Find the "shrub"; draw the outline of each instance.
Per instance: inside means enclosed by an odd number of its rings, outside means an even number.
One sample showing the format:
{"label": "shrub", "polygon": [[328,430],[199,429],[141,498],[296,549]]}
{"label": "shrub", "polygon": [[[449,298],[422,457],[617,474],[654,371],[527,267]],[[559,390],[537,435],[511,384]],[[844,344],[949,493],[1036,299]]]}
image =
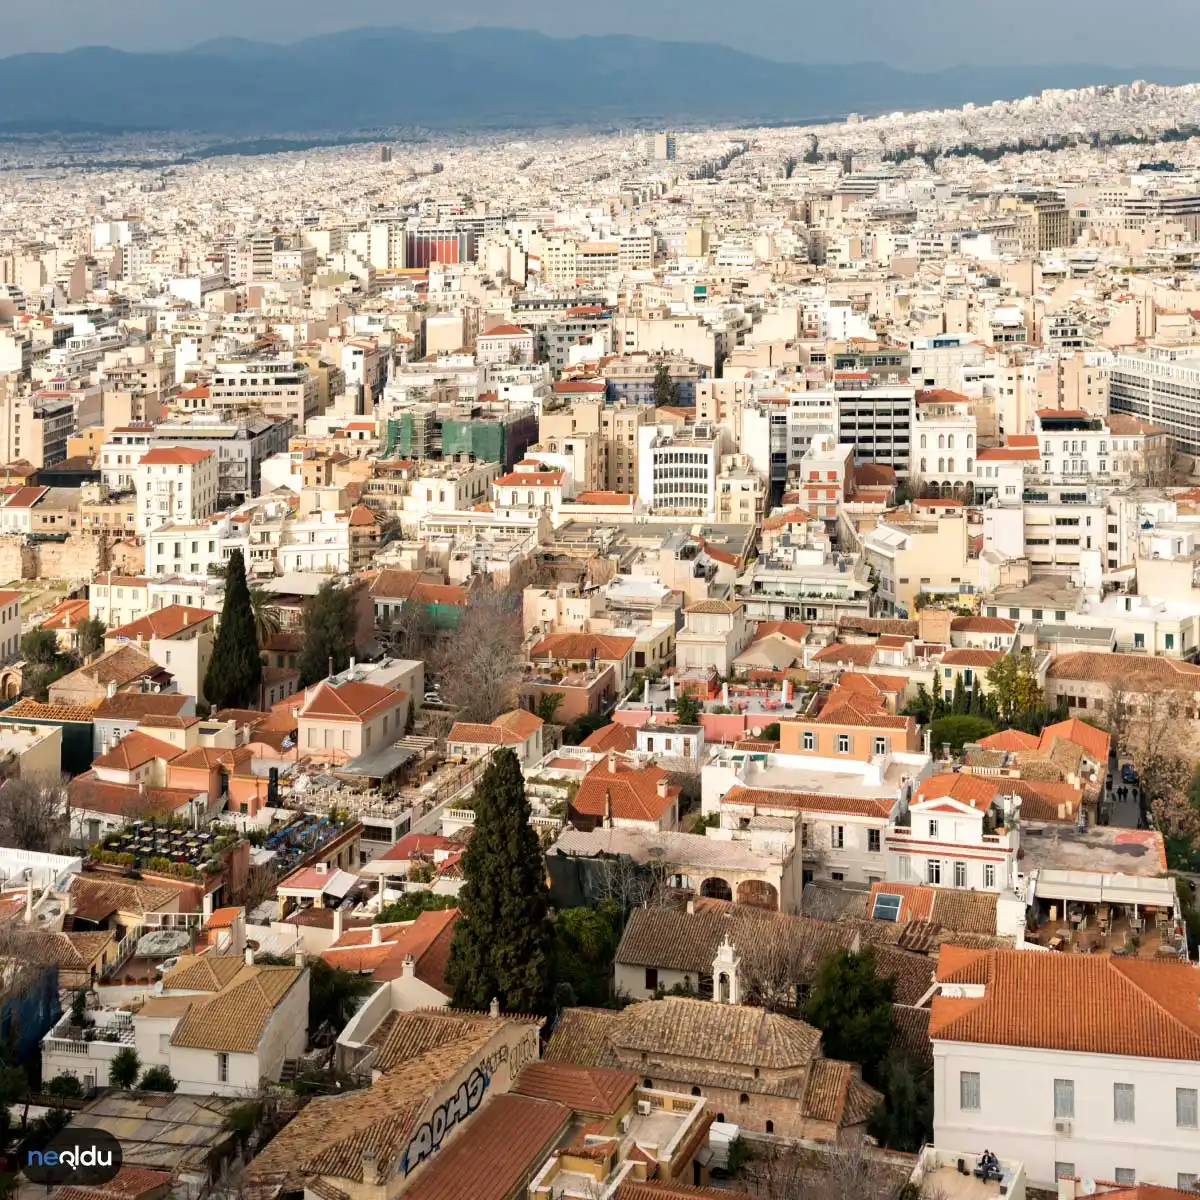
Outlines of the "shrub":
{"label": "shrub", "polygon": [[961,750],[965,743],[975,742],[995,732],[995,725],[986,718],[968,715],[956,715],[939,718],[930,725],[932,749],[936,752],[942,744],[947,743],[955,750]]}

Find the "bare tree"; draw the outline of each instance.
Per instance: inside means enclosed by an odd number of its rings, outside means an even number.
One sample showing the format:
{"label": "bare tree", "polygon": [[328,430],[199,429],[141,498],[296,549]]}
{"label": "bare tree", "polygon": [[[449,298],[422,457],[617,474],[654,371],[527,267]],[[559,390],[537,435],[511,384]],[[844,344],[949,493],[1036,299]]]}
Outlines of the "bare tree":
{"label": "bare tree", "polygon": [[1106,727],[1109,733],[1114,753],[1120,758],[1128,755],[1132,723],[1136,713],[1136,705],[1125,680],[1119,677],[1110,684],[1105,719]]}
{"label": "bare tree", "polygon": [[751,1194],[764,1200],[896,1200],[905,1193],[911,1168],[861,1142],[835,1146],[826,1151],[814,1153],[777,1142],[756,1143],[742,1171],[742,1183]]}
{"label": "bare tree", "polygon": [[391,619],[384,636],[394,654],[406,659],[424,659],[434,648],[437,632],[427,604],[408,599],[404,601]]}
{"label": "bare tree", "polygon": [[459,711],[459,720],[486,723],[514,706],[520,674],[522,637],[518,595],[487,586],[472,592],[459,626],[439,657],[440,673],[443,679],[443,696],[448,704]]}
{"label": "bare tree", "polygon": [[0,844],[20,850],[54,853],[68,843],[70,836],[69,802],[64,778],[52,782],[30,779],[9,779],[0,786]]}

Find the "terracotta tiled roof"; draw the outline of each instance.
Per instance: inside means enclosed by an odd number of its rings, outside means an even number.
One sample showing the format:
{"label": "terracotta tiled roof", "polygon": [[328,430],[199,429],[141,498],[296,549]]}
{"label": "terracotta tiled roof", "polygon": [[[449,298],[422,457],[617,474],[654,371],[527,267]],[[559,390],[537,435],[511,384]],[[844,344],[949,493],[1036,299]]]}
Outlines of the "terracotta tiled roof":
{"label": "terracotta tiled roof", "polygon": [[622,753],[634,750],[637,745],[637,733],[635,727],[614,723],[595,730],[580,744],[583,748],[602,753],[611,750]]}
{"label": "terracotta tiled roof", "polygon": [[279,966],[251,965],[243,963],[239,972],[227,986],[207,999],[196,1003],[176,1027],[171,1037],[171,1045],[216,1052],[249,1053],[255,1050],[272,1016],[285,996],[302,976],[304,968]]}
{"label": "terracotta tiled roof", "polygon": [[580,1113],[603,1116],[610,1116],[616,1113],[638,1084],[638,1078],[634,1073],[599,1067],[580,1067],[568,1064],[536,1062],[525,1067],[511,1089],[515,1093],[562,1104]]}
{"label": "terracotta tiled roof", "polygon": [[847,664],[868,667],[873,663],[876,651],[874,644],[852,644],[834,643],[821,649],[811,656],[811,661],[818,663]]}
{"label": "terracotta tiled roof", "polygon": [[891,618],[872,618],[846,615],[839,618],[838,623],[839,632],[880,635],[885,633],[906,635],[913,637],[919,636],[919,621]]}
{"label": "terracotta tiled roof", "polygon": [[601,490],[578,492],[573,500],[576,504],[613,506],[618,505],[633,507],[636,497],[631,493]]}
{"label": "terracotta tiled roof", "polygon": [[1039,743],[1038,737],[1019,730],[1004,730],[981,739],[977,744],[986,750],[1015,751],[1036,749]]}
{"label": "terracotta tiled roof", "polygon": [[401,704],[405,698],[405,693],[383,686],[356,681],[349,681],[336,686],[322,680],[308,695],[300,709],[300,719],[348,721],[365,721],[386,710]]}
{"label": "terracotta tiled roof", "polygon": [[492,725],[516,735],[522,740],[527,739],[543,727],[544,721],[535,714],[521,709],[515,709],[497,716],[493,721]]}
{"label": "terracotta tiled roof", "polygon": [[968,667],[986,670],[1005,656],[1003,652],[968,648],[950,649],[943,654],[940,661],[943,665]]}
{"label": "terracotta tiled roof", "polygon": [[821,793],[816,794],[740,787],[729,789],[720,802],[724,805],[751,805],[757,808],[782,808],[795,812],[856,815],[886,819],[891,811],[894,800],[844,796]]}
{"label": "terracotta tiled roof", "polygon": [[23,698],[1,713],[5,719],[21,718],[54,721],[68,721],[91,722],[96,718],[97,708],[85,705],[71,705],[39,702],[31,698]]}
{"label": "terracotta tiled roof", "polygon": [[548,635],[537,643],[528,653],[531,660],[550,658],[560,660],[588,660],[593,652],[599,661],[622,661],[635,645],[636,638],[580,632],[565,632]]}
{"label": "terracotta tiled roof", "polygon": [[478,336],[482,338],[499,337],[522,337],[529,336],[530,331],[514,324],[500,324],[490,328]]}
{"label": "terracotta tiled roof", "polygon": [[113,783],[101,781],[90,771],[71,780],[67,788],[73,809],[105,813],[131,820],[170,816],[188,807],[199,793],[196,789],[149,787],[143,788],[136,784]]}
{"label": "terracotta tiled roof", "polygon": [[182,752],[175,746],[134,730],[129,733],[108,752],[93,760],[93,768],[97,766],[117,770],[131,771],[147,762],[157,759],[169,761],[179,756]]}
{"label": "terracotta tiled roof", "polygon": [[212,451],[185,447],[161,447],[147,451],[140,460],[142,465],[194,465],[214,455]]}
{"label": "terracotta tiled roof", "polygon": [[1148,691],[1163,687],[1200,692],[1200,666],[1156,656],[1081,651],[1055,656],[1047,672],[1047,679],[1058,680],[1109,683],[1122,682],[1132,691]]}
{"label": "terracotta tiled roof", "polygon": [[743,609],[742,601],[714,600],[704,600],[691,605],[684,609],[685,614],[731,615]]}
{"label": "terracotta tiled roof", "polygon": [[891,883],[873,883],[868,899],[867,909],[868,915],[874,914],[874,900],[880,893],[901,896],[900,922],[923,921],[958,932],[994,935],[996,928],[997,894],[989,892],[966,891],[915,884]]}
{"label": "terracotta tiled roof", "polygon": [[124,638],[135,641],[170,638],[210,621],[215,621],[216,614],[209,610],[175,604],[156,610],[133,622],[110,631],[106,636],[111,639]]}
{"label": "terracotta tiled roof", "polygon": [[98,921],[118,911],[139,914],[164,910],[178,900],[179,889],[165,885],[132,883],[118,879],[80,874],[72,878],[69,895],[69,912],[91,921]]}
{"label": "terracotta tiled roof", "polygon": [[1200,972],[1190,965],[1109,956],[1042,953],[1012,950],[973,951],[944,945],[938,964],[938,980],[983,983],[984,996],[965,999],[934,996],[929,1035],[936,1040],[1200,1062]]}
{"label": "terracotta tiled roof", "polygon": [[1015,621],[1004,618],[980,616],[958,617],[951,622],[952,632],[992,633],[999,634],[1015,634],[1017,626]]}
{"label": "terracotta tiled roof", "polygon": [[143,724],[149,717],[177,717],[182,709],[189,703],[191,697],[180,693],[156,693],[126,692],[102,699],[93,711],[95,719],[133,720]]}
{"label": "terracotta tiled roof", "polygon": [[771,635],[779,635],[799,643],[806,641],[810,631],[810,626],[801,622],[791,621],[762,621],[757,624],[754,635],[754,642]]}
{"label": "terracotta tiled roof", "polygon": [[1055,740],[1061,738],[1080,746],[1090,757],[1102,766],[1107,764],[1110,753],[1111,741],[1109,733],[1076,718],[1072,718],[1043,728],[1038,748],[1047,749],[1052,747]]}
{"label": "terracotta tiled roof", "polygon": [[984,812],[990,808],[995,796],[1003,789],[1003,784],[993,779],[986,779],[966,774],[945,772],[928,777],[921,784],[914,802],[919,803],[938,799],[949,798]]}
{"label": "terracotta tiled roof", "polygon": [[114,648],[92,662],[61,678],[51,685],[51,690],[70,690],[89,683],[102,686],[115,682],[120,687],[146,676],[162,673],[163,669],[150,657],[130,644]]}
{"label": "terracotta tiled roof", "polygon": [[596,764],[581,783],[570,805],[571,811],[594,818],[603,818],[610,809],[612,818],[657,822],[681,795],[679,787],[667,786],[664,795],[659,794],[659,783],[668,779],[668,773],[655,765],[636,769],[618,761],[612,770],[606,758]]}
{"label": "terracotta tiled roof", "polygon": [[613,1200],[754,1200],[750,1193],[722,1188],[694,1187],[681,1183],[670,1183],[656,1180],[646,1181],[633,1181],[627,1180],[620,1185]]}
{"label": "terracotta tiled roof", "polygon": [[523,739],[516,735],[490,724],[463,722],[456,722],[446,734],[446,743],[456,743],[499,746],[508,745],[520,745]]}
{"label": "terracotta tiled roof", "polygon": [[523,1180],[539,1167],[571,1123],[572,1111],[563,1105],[509,1093],[496,1096],[479,1111],[461,1136],[451,1141],[416,1178],[405,1194],[408,1200],[505,1200],[516,1193]]}

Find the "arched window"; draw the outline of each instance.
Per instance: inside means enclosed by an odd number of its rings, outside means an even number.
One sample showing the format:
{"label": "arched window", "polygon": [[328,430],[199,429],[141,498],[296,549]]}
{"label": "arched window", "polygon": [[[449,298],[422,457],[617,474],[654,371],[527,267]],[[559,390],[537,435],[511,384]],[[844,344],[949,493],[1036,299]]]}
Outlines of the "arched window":
{"label": "arched window", "polygon": [[955,470],[955,459],[951,456],[948,461],[948,471],[953,474]]}
{"label": "arched window", "polygon": [[955,449],[955,442],[954,435],[950,434],[948,438],[947,449]]}
{"label": "arched window", "polygon": [[939,435],[938,442],[938,449],[945,449],[945,435]]}
{"label": "arched window", "polygon": [[945,470],[945,460],[943,457],[939,457],[938,464],[938,469],[939,473],[944,472]]}
{"label": "arched window", "polygon": [[644,1078],[644,1087],[649,1089],[653,1087],[653,1081],[649,1078]]}
{"label": "arched window", "polygon": [[920,448],[923,449],[927,448],[927,435],[922,434],[920,438]]}
{"label": "arched window", "polygon": [[697,1086],[693,1086],[691,1090],[691,1094],[697,1097],[701,1095],[701,1089]]}
{"label": "arched window", "polygon": [[967,434],[966,445],[967,449],[973,449],[973,435]]}
{"label": "arched window", "polygon": [[765,1123],[765,1132],[768,1134],[774,1134],[774,1124],[772,1120],[767,1120]]}
{"label": "arched window", "polygon": [[747,1105],[749,1102],[749,1098],[748,1094],[742,1093],[739,1097],[739,1105]]}
{"label": "arched window", "polygon": [[973,470],[973,460],[970,456],[967,460],[966,470],[969,475]]}
{"label": "arched window", "polygon": [[927,458],[922,457],[920,461],[920,469],[923,474],[927,469]]}

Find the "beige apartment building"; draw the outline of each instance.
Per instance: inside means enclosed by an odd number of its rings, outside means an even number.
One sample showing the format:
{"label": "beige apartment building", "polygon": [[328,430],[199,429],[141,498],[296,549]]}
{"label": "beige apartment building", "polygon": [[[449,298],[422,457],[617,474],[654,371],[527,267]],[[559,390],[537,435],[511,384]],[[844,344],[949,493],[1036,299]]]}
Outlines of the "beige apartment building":
{"label": "beige apartment building", "polygon": [[643,406],[608,406],[600,401],[577,401],[570,409],[543,413],[539,425],[539,442],[544,445],[550,442],[562,444],[570,439],[591,434],[597,438],[597,462],[594,487],[624,493],[634,493],[637,483],[638,445],[638,429],[653,422],[653,411]]}

